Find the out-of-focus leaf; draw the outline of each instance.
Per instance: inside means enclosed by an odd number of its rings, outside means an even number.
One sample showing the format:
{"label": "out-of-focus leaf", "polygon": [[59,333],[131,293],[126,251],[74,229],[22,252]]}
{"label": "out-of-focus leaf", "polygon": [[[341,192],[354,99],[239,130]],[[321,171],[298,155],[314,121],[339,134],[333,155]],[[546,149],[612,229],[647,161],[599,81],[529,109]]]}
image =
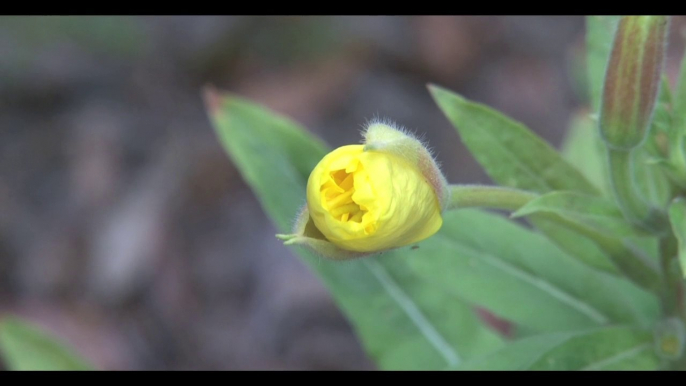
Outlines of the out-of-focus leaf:
{"label": "out-of-focus leaf", "polygon": [[452,370],[526,370],[541,356],[564,343],[572,337],[579,334],[578,332],[558,332],[535,335],[513,341],[500,349],[481,357],[476,358],[451,369]]}
{"label": "out-of-focus leaf", "polygon": [[70,348],[40,329],[29,324],[19,319],[7,317],[0,321],[0,355],[9,370],[90,370],[94,368],[80,357]]}
{"label": "out-of-focus leaf", "polygon": [[454,368],[458,370],[655,370],[660,368],[660,360],[654,352],[651,333],[642,329],[629,327],[611,327],[588,331],[544,334],[529,337],[513,342],[491,354],[472,360]]}
{"label": "out-of-focus leaf", "polygon": [[[144,52],[149,41],[139,17],[129,16],[0,16],[0,36],[11,37],[3,40],[2,56],[0,60],[0,88],[12,95],[12,90],[25,88],[24,82],[30,82],[32,75],[45,60],[43,52],[49,52],[49,46],[62,50],[63,46],[80,49],[87,56],[92,55],[107,59],[132,59]],[[65,55],[72,57],[71,51],[67,50]]]}
{"label": "out-of-focus leaf", "polygon": [[568,190],[597,195],[598,190],[577,170],[567,162],[563,158],[555,149],[523,125],[484,105],[469,101],[459,95],[433,85],[429,87],[436,102],[453,125],[458,131],[463,142],[490,177],[501,185],[543,193],[554,190]]}
{"label": "out-of-focus leaf", "polygon": [[674,91],[673,112],[673,124],[674,130],[680,134],[681,137],[686,136],[686,51],[681,61],[680,73],[677,86]]}
{"label": "out-of-focus leaf", "polygon": [[663,74],[659,95],[652,118],[649,138],[643,146],[652,158],[661,159],[665,159],[671,145],[669,142],[671,138],[675,138],[672,110],[673,102],[668,77]]}
{"label": "out-of-focus leaf", "polygon": [[[680,73],[673,100],[671,100],[671,109],[664,109],[665,103],[659,103],[656,108],[653,126],[663,130],[651,134],[654,143],[653,147],[668,153],[668,162],[662,165],[668,177],[674,182],[682,188],[686,187],[686,75],[686,53],[682,59]],[[662,89],[668,89],[669,85],[667,81],[665,81]]]}
{"label": "out-of-focus leaf", "polygon": [[670,206],[668,212],[673,231],[678,241],[678,248],[679,260],[684,278],[686,278],[686,201],[682,198],[677,198]]}
{"label": "out-of-focus leaf", "polygon": [[[419,249],[404,248],[375,257],[345,262],[335,262],[320,258],[303,249],[296,248],[301,257],[322,280],[353,325],[367,351],[380,367],[386,369],[439,369],[489,351],[501,345],[501,340],[496,334],[484,327],[471,307],[460,299],[413,272],[406,263],[409,257],[431,261],[435,248],[426,248],[436,241],[429,239],[419,244]],[[243,177],[253,190],[267,213],[281,232],[288,232],[299,209],[305,201],[305,185],[310,172],[328,150],[324,144],[314,138],[296,124],[256,105],[239,98],[208,91],[206,95],[210,117],[221,142]],[[441,266],[434,264],[433,270],[442,270]]]}
{"label": "out-of-focus leaf", "polygon": [[648,201],[659,207],[665,207],[670,197],[671,193],[670,184],[663,171],[660,165],[650,161],[654,158],[644,149],[640,149],[636,152],[634,168],[636,179],[636,183],[643,196]]}
{"label": "out-of-focus leaf", "polygon": [[581,194],[573,192],[555,191],[541,196],[531,201],[512,214],[512,217],[528,216],[537,213],[543,213],[556,214],[571,221],[609,235],[628,236],[650,236],[641,232],[626,221],[621,211],[615,202],[606,198]]}
{"label": "out-of-focus leaf", "polygon": [[652,118],[650,132],[648,138],[644,143],[635,153],[635,168],[636,182],[640,191],[648,201],[659,207],[665,207],[671,197],[671,185],[668,177],[679,178],[677,170],[680,164],[674,160],[674,154],[670,155],[677,148],[675,144],[682,141],[678,133],[674,130],[672,108],[672,98],[667,77],[664,75],[661,84],[660,92]]}
{"label": "out-of-focus leaf", "polygon": [[543,355],[528,368],[532,370],[654,370],[660,368],[660,361],[654,350],[653,337],[652,332],[641,329],[629,327],[614,327],[573,337]]}
{"label": "out-of-focus leaf", "polygon": [[446,213],[443,227],[431,241],[419,247],[431,257],[409,255],[408,262],[421,275],[467,301],[484,306],[497,316],[540,332],[567,331],[619,322],[637,323],[647,326],[654,321],[659,311],[655,297],[624,280],[595,270],[566,255],[542,236],[499,216],[476,210],[463,210]]}
{"label": "out-of-focus leaf", "polygon": [[612,196],[609,180],[607,176],[607,156],[597,128],[597,121],[593,119],[587,111],[581,111],[574,115],[562,146],[562,154],[565,159],[584,174],[586,178],[602,191],[603,195],[610,197]]}
{"label": "out-of-focus leaf", "polygon": [[143,27],[137,18],[130,16],[1,16],[0,20],[0,29],[12,34],[21,44],[35,49],[41,45],[60,42],[68,39],[88,50],[106,54],[128,56],[140,53],[146,42]]}

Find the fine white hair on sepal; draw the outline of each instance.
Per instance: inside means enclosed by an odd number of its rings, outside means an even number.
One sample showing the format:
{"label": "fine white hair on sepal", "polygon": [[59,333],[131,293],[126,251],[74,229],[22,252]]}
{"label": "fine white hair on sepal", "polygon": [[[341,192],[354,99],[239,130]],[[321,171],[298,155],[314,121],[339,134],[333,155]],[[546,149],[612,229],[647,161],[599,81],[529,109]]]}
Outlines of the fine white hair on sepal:
{"label": "fine white hair on sepal", "polygon": [[371,125],[380,124],[391,127],[391,128],[401,132],[404,134],[416,139],[418,139],[416,134],[407,129],[403,126],[398,124],[394,121],[386,117],[382,117],[376,114],[374,117],[366,121],[363,125],[363,132],[366,132]]}
{"label": "fine white hair on sepal", "polygon": [[361,133],[363,137],[367,131],[372,125],[379,124],[387,126],[404,134],[412,138],[418,140],[425,148],[427,145],[424,140],[425,140],[425,132],[418,136],[417,131],[419,130],[411,130],[403,126],[398,124],[394,121],[389,118],[380,116],[375,114],[373,118],[369,119],[361,125],[362,127]]}
{"label": "fine white hair on sepal", "polygon": [[370,126],[377,124],[382,124],[392,127],[390,128],[399,129],[396,123],[392,121],[388,118],[382,117],[376,112],[371,119],[367,119],[364,123],[360,124],[360,135],[364,138],[366,133]]}
{"label": "fine white hair on sepal", "polygon": [[375,114],[373,118],[369,119],[361,125],[362,128],[360,132],[363,138],[365,139],[366,133],[370,126],[377,124],[388,126],[418,141],[429,154],[438,168],[441,169],[441,163],[436,159],[437,154],[434,147],[430,146],[428,141],[426,138],[426,132],[422,132],[418,134],[419,130],[412,130],[398,124],[389,118]]}
{"label": "fine white hair on sepal", "polygon": [[306,209],[308,204],[306,199],[305,199],[301,201],[303,202],[299,207],[298,211],[297,211],[295,216],[293,216],[291,222],[290,226],[291,232],[295,233],[299,230],[297,228],[299,224],[299,221],[303,211]]}

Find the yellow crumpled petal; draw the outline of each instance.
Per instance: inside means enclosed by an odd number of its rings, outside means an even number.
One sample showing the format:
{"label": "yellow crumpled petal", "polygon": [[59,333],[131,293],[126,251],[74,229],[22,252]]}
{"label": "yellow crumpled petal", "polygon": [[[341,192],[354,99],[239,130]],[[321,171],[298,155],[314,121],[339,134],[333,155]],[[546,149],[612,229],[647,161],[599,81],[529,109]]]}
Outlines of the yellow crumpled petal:
{"label": "yellow crumpled petal", "polygon": [[360,252],[380,251],[412,244],[429,237],[438,231],[442,225],[441,208],[436,193],[417,166],[397,154],[374,150],[364,150],[364,145],[347,145],[339,148],[326,155],[314,169],[309,177],[307,189],[307,203],[310,214],[317,228],[330,242],[343,249]]}

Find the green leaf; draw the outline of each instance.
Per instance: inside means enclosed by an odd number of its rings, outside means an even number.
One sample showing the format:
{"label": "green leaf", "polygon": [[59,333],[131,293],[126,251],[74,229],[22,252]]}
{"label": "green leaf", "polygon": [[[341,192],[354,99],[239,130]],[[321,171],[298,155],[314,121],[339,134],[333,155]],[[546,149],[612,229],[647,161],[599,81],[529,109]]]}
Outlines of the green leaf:
{"label": "green leaf", "polygon": [[640,191],[647,201],[658,207],[665,208],[671,196],[671,189],[669,181],[665,175],[661,166],[651,161],[655,158],[650,155],[646,149],[642,148],[636,152],[634,168],[636,179],[636,183]]}
{"label": "green leaf", "polygon": [[683,169],[683,161],[678,161],[679,154],[683,154],[676,145],[680,141],[678,133],[674,130],[672,110],[672,98],[668,80],[665,74],[662,79],[660,91],[652,118],[651,127],[648,138],[640,148],[636,150],[634,167],[637,185],[640,191],[647,200],[658,207],[665,207],[671,197],[671,186],[669,178],[680,180],[679,168]]}
{"label": "green leaf", "polygon": [[686,51],[682,58],[678,83],[674,92],[673,115],[673,121],[674,129],[683,137],[686,133]]}
{"label": "green leaf", "polygon": [[602,233],[612,236],[649,236],[637,230],[626,221],[621,211],[615,202],[608,198],[586,195],[573,192],[555,191],[541,196],[531,201],[512,214],[511,217],[520,217],[538,213],[556,214],[575,223],[588,227]]}
{"label": "green leaf", "polygon": [[654,352],[651,333],[642,329],[629,327],[611,327],[588,331],[544,334],[528,337],[514,342],[491,354],[472,360],[454,368],[458,370],[655,370],[660,368],[660,360]]}
{"label": "green leaf", "polygon": [[671,225],[674,233],[678,241],[678,256],[684,278],[686,278],[686,200],[683,198],[678,198],[672,202],[669,208],[668,213]]}
{"label": "green leaf", "polygon": [[619,272],[611,260],[608,254],[599,247],[595,242],[571,229],[561,226],[558,221],[554,219],[550,219],[540,216],[533,216],[528,220],[549,239],[569,255],[590,266],[603,271],[614,274],[619,274]]}
{"label": "green leaf", "polygon": [[[319,276],[353,325],[368,353],[382,369],[440,369],[501,346],[501,338],[483,326],[473,309],[460,299],[414,273],[407,264],[408,257],[412,256],[429,261],[433,258],[426,246],[435,242],[430,239],[419,244],[419,249],[404,248],[376,257],[344,262],[335,262],[320,258],[300,248],[296,249],[303,261]],[[220,95],[209,90],[206,95],[211,119],[221,142],[243,177],[253,190],[267,213],[281,232],[289,231],[296,214],[305,201],[305,185],[310,172],[327,152],[327,148],[296,124],[254,104],[237,97]],[[440,265],[434,265],[434,270],[441,270]]]}
{"label": "green leaf", "polygon": [[611,197],[612,193],[607,173],[607,156],[597,128],[597,121],[593,119],[589,113],[585,111],[581,111],[576,113],[573,117],[565,139],[562,146],[562,155],[568,162],[582,172],[587,179],[600,189],[604,196]]}
{"label": "green leaf", "polygon": [[650,331],[629,327],[614,327],[573,337],[564,343],[547,352],[528,368],[532,370],[654,370],[660,368],[660,360],[654,352],[653,335]]}
{"label": "green leaf", "polygon": [[612,47],[613,40],[620,16],[586,16],[586,23],[587,28],[586,41],[587,69],[592,112],[597,113],[599,110],[606,69]]}
{"label": "green leaf", "polygon": [[[429,258],[420,243],[420,249],[389,252],[377,258],[361,260],[360,264],[367,268],[367,272],[357,271],[340,286],[360,285],[356,281],[368,282],[377,281],[382,288],[374,293],[357,292],[355,297],[348,298],[346,303],[355,306],[356,320],[361,320],[357,330],[365,341],[366,348],[382,369],[439,369],[446,363],[456,363],[502,346],[502,339],[485,327],[472,308],[460,299],[419,276],[403,261],[413,254],[421,258]],[[370,271],[373,276],[364,281]],[[412,323],[407,323],[408,317]]]}
{"label": "green leaf", "polygon": [[650,155],[664,157],[667,147],[663,144],[664,148],[660,150],[660,145],[656,137],[660,133],[665,135],[669,138],[675,138],[673,131],[674,126],[672,113],[673,105],[673,100],[667,75],[665,74],[662,78],[661,84],[658,97],[652,119],[650,131],[650,138],[645,145],[650,151]]}
{"label": "green leaf", "polygon": [[577,170],[563,159],[557,151],[523,125],[484,105],[468,101],[459,95],[439,87],[430,85],[430,91],[441,109],[458,131],[463,142],[492,179],[501,185],[543,193],[554,190],[564,190],[577,191],[590,194],[597,194],[598,190]]}
{"label": "green leaf", "polygon": [[[682,189],[686,187],[686,150],[685,146],[686,136],[686,53],[682,59],[680,73],[673,100],[662,101],[657,105],[653,125],[659,130],[654,130],[652,137],[653,146],[651,147],[662,151],[662,155],[668,151],[668,161],[664,165],[664,171],[671,180]],[[663,82],[662,90],[669,90],[669,82]],[[662,94],[668,94],[663,91]]]}
{"label": "green leaf", "polygon": [[508,344],[502,348],[486,355],[469,361],[451,369],[452,370],[484,371],[485,370],[526,370],[540,358],[544,354],[563,344],[572,337],[579,334],[578,332],[558,332],[556,333],[551,333],[535,335],[520,339]]}
{"label": "green leaf", "polygon": [[70,348],[40,329],[26,322],[14,317],[6,317],[0,323],[0,354],[8,369],[13,370],[91,370],[94,368],[80,357]]}
{"label": "green leaf", "polygon": [[624,280],[595,270],[566,255],[542,236],[499,216],[476,210],[465,209],[444,214],[444,226],[429,242],[420,246],[431,258],[410,256],[409,262],[416,272],[461,298],[484,307],[505,319],[541,332],[567,331],[619,322],[637,323],[648,326],[655,320],[659,311],[656,298]]}

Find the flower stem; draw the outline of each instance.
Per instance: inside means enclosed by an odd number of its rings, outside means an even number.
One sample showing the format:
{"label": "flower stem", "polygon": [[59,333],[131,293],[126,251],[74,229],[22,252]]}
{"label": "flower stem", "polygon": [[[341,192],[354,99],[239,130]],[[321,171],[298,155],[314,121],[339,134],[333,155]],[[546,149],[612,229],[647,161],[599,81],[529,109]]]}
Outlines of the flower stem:
{"label": "flower stem", "polygon": [[684,288],[684,282],[678,259],[678,243],[676,239],[673,235],[669,235],[660,239],[660,257],[661,267],[665,276],[664,289],[664,293],[662,297],[663,309],[663,314],[668,317],[680,317],[686,324],[686,302]]}
{"label": "flower stem", "polygon": [[450,185],[451,196],[450,202],[448,206],[448,210],[472,207],[482,207],[515,211],[523,206],[530,201],[538,197],[537,194],[517,189],[493,186],[471,185]]}
{"label": "flower stem", "polygon": [[625,218],[637,227],[657,235],[660,235],[666,232],[668,228],[668,224],[666,216],[661,210],[653,207],[641,196],[635,183],[633,163],[633,151],[629,150],[621,150],[613,149],[608,147],[608,158],[612,189],[616,200]]}

